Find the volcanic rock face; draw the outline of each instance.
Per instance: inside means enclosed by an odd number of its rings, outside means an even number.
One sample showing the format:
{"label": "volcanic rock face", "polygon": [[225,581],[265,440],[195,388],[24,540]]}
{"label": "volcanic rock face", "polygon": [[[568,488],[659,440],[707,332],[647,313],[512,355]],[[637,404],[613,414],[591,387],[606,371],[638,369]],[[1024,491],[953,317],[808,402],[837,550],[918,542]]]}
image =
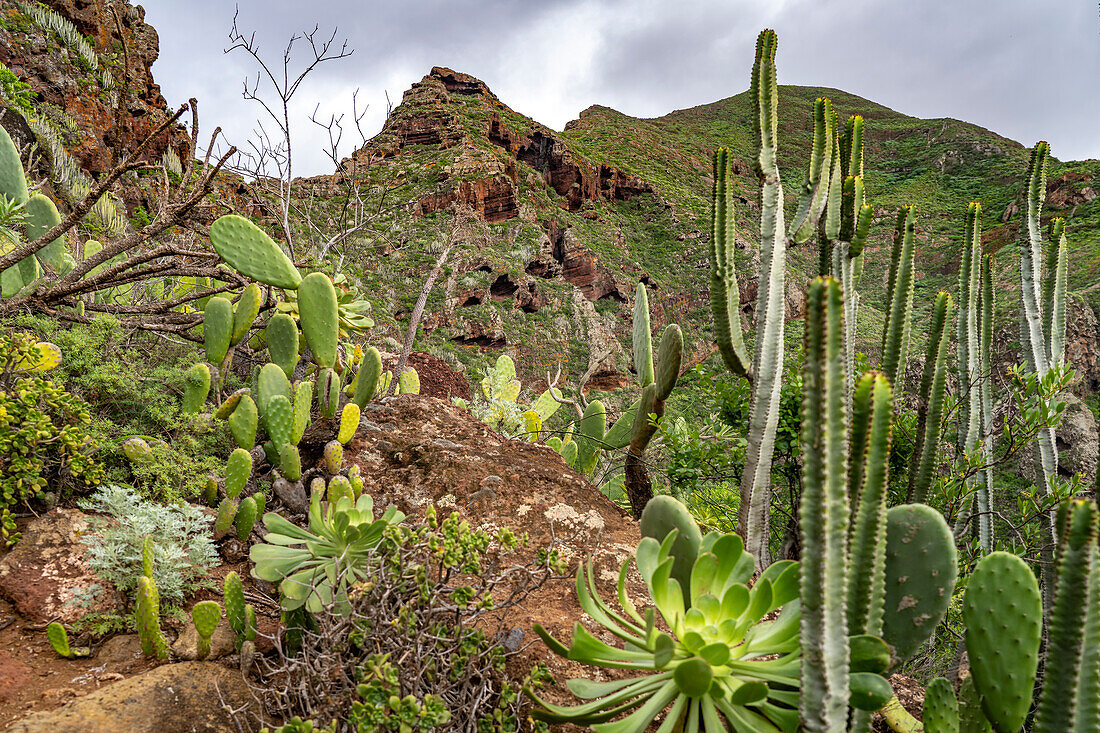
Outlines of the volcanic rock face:
{"label": "volcanic rock face", "polygon": [[[159,87],[153,80],[150,68],[159,55],[159,40],[156,31],[144,22],[145,11],[122,0],[50,0],[46,4],[54,11],[71,22],[79,32],[93,42],[94,49],[114,80],[113,89],[104,92],[92,72],[87,70],[75,52],[62,45],[55,34],[47,34],[9,3],[2,3],[8,22],[0,30],[0,61],[32,88],[39,108],[63,110],[75,123],[79,134],[70,151],[86,171],[96,177],[110,169],[116,161],[114,157],[132,149],[167,118],[167,106]],[[157,141],[148,152],[150,157],[159,159],[168,141]]]}

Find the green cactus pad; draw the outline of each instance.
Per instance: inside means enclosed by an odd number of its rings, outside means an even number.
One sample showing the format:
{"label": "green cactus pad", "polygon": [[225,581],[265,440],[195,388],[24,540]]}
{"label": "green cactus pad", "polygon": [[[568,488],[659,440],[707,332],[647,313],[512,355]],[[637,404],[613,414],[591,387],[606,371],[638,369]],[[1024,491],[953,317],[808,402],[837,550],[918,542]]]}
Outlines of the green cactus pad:
{"label": "green cactus pad", "polygon": [[[61,223],[61,217],[52,200],[40,193],[34,193],[27,201],[25,208],[27,219],[25,234],[27,241],[33,241],[45,234],[51,229]],[[55,271],[60,271],[62,267],[63,255],[67,254],[65,246],[65,238],[62,236],[52,241],[36,253],[38,260]]]}
{"label": "green cactus pad", "polygon": [[234,524],[237,531],[238,540],[245,543],[251,533],[257,517],[258,509],[255,499],[251,496],[242,500],[236,513],[234,520]]}
{"label": "green cactus pad", "polygon": [[59,622],[52,622],[47,627],[47,637],[51,645],[57,654],[64,658],[69,658],[73,655],[69,645],[67,633],[64,627]]}
{"label": "green cactus pad", "polygon": [[352,402],[344,406],[341,416],[337,439],[341,443],[345,445],[353,438],[359,426],[360,416],[361,412],[359,406]]}
{"label": "green cactus pad", "polygon": [[878,674],[863,672],[850,673],[849,680],[849,704],[857,710],[873,712],[882,708],[894,695],[893,689],[888,681]]}
{"label": "green cactus pad", "polygon": [[218,496],[218,482],[213,477],[209,477],[204,488],[204,496],[207,506],[214,506]]}
{"label": "green cactus pad", "polygon": [[605,408],[602,402],[594,399],[585,409],[578,428],[577,441],[578,447],[577,470],[589,475],[596,467],[603,442],[607,421]]}
{"label": "green cactus pad", "polygon": [[570,467],[572,467],[576,464],[578,455],[577,441],[570,441],[563,445],[560,452],[561,456]]}
{"label": "green cactus pad", "polygon": [[152,459],[152,449],[144,439],[137,437],[126,439],[122,445],[122,449],[125,456],[133,463],[143,463]]}
{"label": "green cactus pad", "polygon": [[636,401],[627,408],[606,432],[604,438],[608,450],[618,450],[629,444],[636,412],[641,401]]}
{"label": "green cactus pad", "polygon": [[240,216],[229,214],[221,217],[210,226],[210,238],[215,250],[229,265],[242,274],[255,280],[284,289],[295,290],[302,281],[301,275],[275,242],[252,222]]}
{"label": "green cactus pad", "polygon": [[230,344],[233,327],[233,307],[230,301],[221,297],[211,297],[204,310],[203,326],[204,338],[204,345],[207,361],[215,365],[221,364],[225,358]]}
{"label": "green cactus pad", "polygon": [[262,517],[265,511],[266,505],[266,499],[264,494],[260,492],[255,492],[252,496],[256,504],[257,510],[257,517]]}
{"label": "green cactus pad", "polygon": [[358,464],[354,464],[347,470],[347,475],[352,488],[355,500],[359,497],[362,492],[364,486],[364,482],[360,474],[360,470]]}
{"label": "green cactus pad", "polygon": [[256,283],[250,283],[244,290],[234,309],[233,326],[231,336],[231,343],[236,344],[243,340],[251,328],[258,314],[264,296]]}
{"label": "green cactus pad", "polygon": [[399,394],[410,394],[419,395],[420,391],[420,383],[419,376],[414,368],[408,367],[402,372],[399,381]]}
{"label": "green cactus pad", "polygon": [[954,690],[950,683],[943,677],[937,677],[926,687],[923,706],[922,717],[925,733],[959,733],[959,710]]}
{"label": "green cactus pad", "polygon": [[313,387],[311,382],[303,380],[296,386],[293,404],[293,416],[290,440],[295,445],[299,443],[310,421],[310,412],[312,407]]}
{"label": "green cactus pad", "polygon": [[250,452],[238,447],[229,456],[226,466],[226,478],[225,485],[227,496],[232,499],[236,499],[243,490],[251,476],[253,467],[253,461]]}
{"label": "green cactus pad", "polygon": [[639,282],[637,286],[633,311],[632,332],[632,349],[636,376],[639,386],[643,388],[654,381],[653,349],[647,291],[644,283]]}
{"label": "green cactus pad", "polygon": [[194,414],[200,411],[209,394],[211,383],[211,373],[209,367],[204,363],[195,363],[185,374],[184,396],[181,405],[181,411],[185,414]]}
{"label": "green cactus pad", "polygon": [[150,536],[145,536],[142,547],[142,575],[153,579],[155,548],[153,538]]}
{"label": "green cactus pad", "polygon": [[247,604],[244,609],[244,613],[245,619],[243,636],[245,641],[254,641],[256,637],[258,628],[254,609],[251,604]]}
{"label": "green cactus pad", "polygon": [[155,656],[160,659],[166,659],[168,655],[168,645],[159,625],[159,595],[152,579],[142,575],[138,582],[137,599],[135,615],[137,629],[143,652],[148,657]]}
{"label": "green cactus pad", "polygon": [[326,472],[330,475],[334,475],[338,473],[342,467],[343,461],[343,446],[338,440],[334,440],[327,443],[324,448],[323,453],[324,463]]}
{"label": "green cactus pad", "polygon": [[300,454],[297,446],[292,444],[287,443],[280,446],[280,459],[279,463],[280,471],[285,478],[292,482],[297,481],[301,479],[301,467]]}
{"label": "green cactus pad", "polygon": [[271,362],[281,368],[285,376],[291,375],[299,362],[299,336],[298,325],[292,317],[283,313],[279,313],[272,316],[265,327],[264,334]]}
{"label": "green cactus pad", "polygon": [[239,447],[250,450],[254,447],[258,423],[258,413],[256,405],[251,396],[244,394],[228,419],[231,434]]}
{"label": "green cactus pad", "polygon": [[957,575],[957,556],[952,533],[939,512],[924,505],[915,504],[893,507],[886,512],[885,598],[882,636],[893,649],[896,663],[909,659],[933,632],[946,612],[950,602]]}
{"label": "green cactus pad", "polygon": [[289,403],[292,398],[291,385],[284,370],[274,363],[268,363],[261,368],[257,379],[257,405],[262,415],[267,412],[267,404],[273,396],[282,395]]}
{"label": "green cactus pad", "polygon": [[215,412],[215,417],[224,420],[229,418],[237,407],[243,397],[250,394],[250,389],[246,387],[235,391],[224,400],[222,404]]}
{"label": "green cactus pad", "polygon": [[370,346],[364,352],[358,375],[356,379],[356,388],[351,401],[363,409],[375,393],[382,370],[382,363],[380,354],[376,348]]}
{"label": "green cactus pad", "polygon": [[311,479],[309,489],[310,500],[319,495],[323,497],[327,488],[324,478],[318,476]]}
{"label": "green cactus pad", "polygon": [[223,599],[227,619],[232,630],[239,636],[243,635],[245,626],[245,601],[243,593],[243,583],[240,577],[235,571],[231,571],[225,576],[223,588]]}
{"label": "green cactus pad", "polygon": [[967,585],[963,601],[962,615],[966,626],[966,643],[974,684],[981,698],[983,711],[998,733],[1014,733],[1022,727],[1031,704],[1041,636],[1043,612],[1038,583],[1025,562],[1016,556],[1005,552],[993,552],[978,563]]}
{"label": "green cactus pad", "polygon": [[323,368],[318,371],[316,381],[319,406],[322,416],[327,417],[335,417],[339,401],[339,379],[333,369]]}
{"label": "green cactus pad", "polygon": [[27,203],[29,196],[26,179],[17,148],[6,129],[0,128],[0,192],[10,200],[20,203]]}
{"label": "green cactus pad", "polygon": [[647,503],[639,522],[640,533],[644,537],[651,537],[661,544],[672,530],[679,530],[678,535],[672,546],[670,554],[674,559],[670,575],[679,582],[685,597],[685,602],[690,602],[691,574],[699,552],[702,535],[697,523],[685,505],[673,497],[666,495],[657,495]]}
{"label": "green cactus pad", "polygon": [[678,379],[682,361],[683,347],[683,334],[678,324],[670,324],[664,330],[659,347],[656,365],[656,399],[660,401],[666,400],[670,394]]}
{"label": "green cactus pad", "polygon": [[293,408],[289,399],[282,395],[274,395],[267,403],[264,413],[265,426],[269,436],[277,448],[285,444],[290,444],[293,430]]}
{"label": "green cactus pad", "polygon": [[335,505],[340,498],[346,497],[350,501],[354,502],[354,494],[350,483],[347,478],[341,475],[336,475],[331,478],[328,484],[327,491],[327,500],[331,505]]}
{"label": "green cactus pad", "polygon": [[298,287],[299,317],[303,334],[317,364],[323,367],[331,368],[336,365],[339,334],[339,307],[336,293],[331,279],[323,273],[315,272],[303,278]]}
{"label": "green cactus pad", "polygon": [[198,658],[203,659],[210,654],[210,641],[222,616],[222,609],[216,601],[200,601],[192,608],[191,615],[193,623],[198,634]]}
{"label": "green cactus pad", "polygon": [[215,539],[219,539],[227,534],[232,526],[237,513],[238,505],[236,501],[227,497],[220,503],[218,508],[214,526]]}
{"label": "green cactus pad", "polygon": [[992,726],[982,710],[980,697],[975,687],[972,676],[967,676],[960,684],[958,696],[959,722],[959,733],[992,733]]}

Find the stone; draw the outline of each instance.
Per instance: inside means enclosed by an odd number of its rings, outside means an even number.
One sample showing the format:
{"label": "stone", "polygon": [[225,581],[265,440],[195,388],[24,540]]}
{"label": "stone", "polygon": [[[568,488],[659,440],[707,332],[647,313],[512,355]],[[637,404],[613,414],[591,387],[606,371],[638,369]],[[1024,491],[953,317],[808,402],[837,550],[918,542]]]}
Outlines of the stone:
{"label": "stone", "polygon": [[110,638],[99,648],[95,655],[96,663],[105,664],[112,668],[121,667],[144,660],[140,639],[136,634],[121,634]]}
{"label": "stone", "polygon": [[[216,628],[211,640],[211,650],[205,661],[212,661],[233,654],[236,650],[236,635],[230,627],[227,619],[223,617]],[[186,623],[182,632],[172,647],[172,652],[178,657],[185,660],[197,660],[198,633],[193,623]]]}
{"label": "stone", "polygon": [[125,609],[125,600],[112,584],[91,571],[87,544],[81,539],[91,531],[87,516],[78,510],[57,508],[32,522],[23,532],[23,537],[10,553],[0,560],[0,594],[12,603],[16,611],[33,624],[44,625],[55,620],[69,626],[91,611],[107,613],[120,612]]}
{"label": "stone", "polygon": [[1097,477],[1097,462],[1100,451],[1100,438],[1095,417],[1089,407],[1070,392],[1058,397],[1067,403],[1061,423],[1056,430],[1056,443],[1058,451],[1059,474],[1068,477],[1076,473],[1082,474],[1084,485],[1090,487],[1094,485]]}
{"label": "stone", "polygon": [[[208,662],[183,662],[160,666],[140,675],[111,684],[52,711],[33,714],[17,721],[8,729],[9,733],[181,733],[237,733],[257,730],[259,725],[248,712],[255,704],[250,688],[238,671]],[[245,711],[233,717],[228,709]]]}

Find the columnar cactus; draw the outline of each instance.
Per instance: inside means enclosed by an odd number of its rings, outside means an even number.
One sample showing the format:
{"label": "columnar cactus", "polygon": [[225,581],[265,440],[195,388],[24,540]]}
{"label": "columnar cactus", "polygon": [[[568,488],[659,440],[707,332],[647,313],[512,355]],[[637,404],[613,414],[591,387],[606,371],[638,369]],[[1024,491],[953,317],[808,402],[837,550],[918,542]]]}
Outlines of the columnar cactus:
{"label": "columnar cactus", "polygon": [[152,579],[143,575],[138,582],[137,599],[135,615],[138,636],[145,656],[166,659],[168,655],[168,645],[159,625],[159,595]]}
{"label": "columnar cactus", "polygon": [[216,601],[200,601],[192,608],[191,615],[198,636],[197,653],[197,659],[205,659],[211,651],[211,640],[222,615],[222,609]]}
{"label": "columnar cactus", "polygon": [[908,355],[914,282],[913,264],[916,215],[914,206],[903,206],[898,213],[894,233],[887,287],[887,310],[882,337],[882,370],[899,392],[904,382],[904,376]]}
{"label": "columnar cactus", "polygon": [[934,302],[928,336],[928,345],[918,400],[918,420],[915,444],[910,463],[907,499],[920,502],[924,500],[933,478],[942,430],[941,420],[946,379],[946,365],[949,341],[947,332],[952,302],[950,294],[941,291]]}

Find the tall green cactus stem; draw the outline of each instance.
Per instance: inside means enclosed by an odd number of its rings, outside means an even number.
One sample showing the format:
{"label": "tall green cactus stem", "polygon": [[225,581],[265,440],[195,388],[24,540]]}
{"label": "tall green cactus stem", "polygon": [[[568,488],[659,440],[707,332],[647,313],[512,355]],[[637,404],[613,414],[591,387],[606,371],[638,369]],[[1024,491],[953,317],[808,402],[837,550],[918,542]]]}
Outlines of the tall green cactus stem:
{"label": "tall green cactus stem", "polygon": [[225,486],[227,496],[232,499],[236,499],[241,493],[251,477],[253,466],[252,456],[249,451],[238,447],[232,451],[227,461]]}
{"label": "tall green cactus stem", "polygon": [[633,358],[636,376],[640,387],[644,388],[654,380],[653,352],[647,291],[644,283],[638,282],[633,310],[632,335]]}
{"label": "tall green cactus stem", "polygon": [[246,542],[253,529],[258,513],[257,503],[253,497],[249,496],[241,501],[234,518],[234,525],[237,531],[238,540],[242,542]]}
{"label": "tall green cactus stem", "polygon": [[1065,234],[1065,219],[1056,218],[1051,221],[1050,244],[1047,251],[1046,270],[1043,282],[1043,300],[1044,332],[1048,337],[1047,363],[1052,366],[1064,360],[1066,323],[1065,299],[1068,259],[1068,246]]}
{"label": "tall green cactus stem", "polygon": [[993,452],[996,433],[993,410],[992,359],[992,341],[995,298],[993,283],[993,266],[992,255],[984,255],[981,264],[979,304],[979,351],[978,366],[980,370],[979,391],[981,453],[983,469],[977,476],[977,489],[975,499],[979,536],[979,545],[984,555],[993,551],[994,536],[991,512],[994,483],[993,468]]}
{"label": "tall green cactus stem", "polygon": [[783,194],[777,160],[777,92],[775,64],[776,34],[766,29],[758,38],[750,97],[755,104],[754,117],[758,153],[756,167],[761,183],[760,266],[753,364],[751,372],[754,380],[750,408],[745,465],[741,481],[739,526],[746,543],[746,550],[754,557],[758,571],[769,565],[768,529],[771,496],[770,475],[777,422],[783,364],[786,249]]}
{"label": "tall green cactus stem", "polygon": [[684,504],[670,496],[660,495],[653,498],[646,506],[639,521],[639,529],[642,537],[651,537],[662,544],[670,532],[675,529],[678,533],[671,549],[670,556],[674,559],[670,575],[679,582],[686,606],[691,603],[691,574],[699,552],[699,548],[702,541],[702,534],[694,518]]}
{"label": "tall green cactus stem", "polygon": [[312,405],[313,387],[311,382],[304,380],[296,385],[292,409],[292,419],[290,443],[297,445],[301,440],[310,421],[310,413]]}
{"label": "tall green cactus stem", "polygon": [[142,575],[149,578],[153,577],[155,545],[151,536],[145,536],[142,547]]}
{"label": "tall green cactus stem", "polygon": [[237,344],[243,340],[251,328],[258,314],[264,296],[256,283],[250,283],[242,292],[234,310],[233,328],[231,338],[231,344]]}
{"label": "tall green cactus stem", "polygon": [[1078,728],[1074,720],[1077,709],[1078,679],[1083,657],[1089,594],[1090,577],[1096,573],[1095,563],[1097,525],[1096,506],[1089,500],[1075,500],[1069,508],[1068,526],[1064,543],[1060,545],[1055,601],[1050,615],[1047,657],[1051,663],[1046,665],[1045,677],[1034,724],[1034,733],[1060,733]]}
{"label": "tall green cactus stem", "polygon": [[813,126],[813,134],[810,160],[806,176],[802,185],[799,205],[790,226],[789,238],[797,245],[806,241],[813,235],[820,217],[826,206],[830,189],[830,177],[834,162],[834,155],[836,151],[836,115],[832,108],[831,101],[825,98],[816,98],[812,112]]}
{"label": "tall green cactus stem", "polygon": [[846,605],[846,544],[849,510],[846,486],[848,471],[847,381],[844,350],[843,295],[837,279],[818,277],[811,282],[806,299],[801,447],[804,463],[800,519],[803,553],[801,572],[801,644],[804,653],[799,708],[804,730],[825,733],[845,729],[849,697],[849,683]]}
{"label": "tall green cactus stem", "polygon": [[886,496],[892,428],[893,394],[888,380],[881,373],[867,372],[860,379],[853,397],[848,491],[855,509],[849,540],[851,573],[849,579],[847,603],[847,621],[850,634],[880,634],[882,626],[886,524]]}
{"label": "tall green cactus stem", "polygon": [[926,687],[922,713],[922,719],[925,733],[959,733],[959,710],[954,690],[948,680],[942,677],[937,677]]}
{"label": "tall green cactus stem", "polygon": [[209,368],[205,363],[199,362],[190,367],[185,376],[184,395],[181,405],[181,411],[185,414],[194,414],[199,412],[209,395],[211,384],[211,373]]}
{"label": "tall green cactus stem", "polygon": [[166,659],[168,655],[168,645],[159,625],[159,595],[152,579],[143,575],[138,581],[137,598],[135,614],[137,630],[143,653],[147,657],[156,657],[160,659]]}
{"label": "tall green cactus stem", "polygon": [[336,365],[339,334],[339,309],[337,297],[332,281],[325,273],[315,272],[305,277],[298,286],[299,317],[303,334],[317,364],[322,367],[331,368]]}
{"label": "tall green cactus stem", "polygon": [[909,482],[907,496],[908,500],[920,502],[924,500],[933,478],[942,430],[941,420],[946,379],[946,366],[949,342],[947,331],[952,303],[951,295],[941,290],[934,301],[928,337],[928,345],[918,400],[918,422],[914,449],[910,462]]}
{"label": "tall green cactus stem", "polygon": [[238,446],[246,450],[251,450],[254,446],[258,423],[258,412],[254,400],[248,395],[244,395],[237,406],[229,417],[228,422],[231,434]]}
{"label": "tall green cactus stem", "polygon": [[279,366],[288,378],[292,374],[299,361],[299,334],[297,324],[291,316],[287,314],[280,313],[272,316],[265,327],[265,338],[271,362]]}
{"label": "tall green cactus stem", "polygon": [[981,375],[978,361],[980,342],[979,326],[978,328],[981,266],[981,204],[972,201],[968,207],[964,229],[963,251],[959,275],[957,335],[957,372],[960,396],[958,415],[958,447],[961,453],[968,453],[974,449],[980,433],[980,401],[977,388]]}
{"label": "tall green cactus stem", "polygon": [[216,601],[200,601],[192,608],[191,615],[198,637],[197,650],[197,659],[204,659],[210,654],[212,637],[222,617],[222,609]]}
{"label": "tall green cactus stem", "polygon": [[[61,223],[61,218],[53,201],[41,193],[35,193],[26,201],[25,212],[27,217],[25,233],[27,241],[34,241],[44,235],[51,229]],[[63,261],[63,256],[67,254],[64,237],[59,237],[48,244],[36,253],[39,262],[57,272],[61,270]]]}
{"label": "tall green cactus stem", "polygon": [[375,347],[369,347],[364,352],[357,379],[357,385],[351,401],[363,409],[374,395],[377,388],[382,369],[381,355]]}
{"label": "tall green cactus stem", "polygon": [[735,374],[748,378],[750,374],[750,363],[740,323],[740,293],[738,285],[734,258],[735,246],[735,223],[729,152],[726,148],[720,148],[715,153],[713,167],[714,183],[711,214],[712,233],[710,253],[711,275],[710,299],[718,349],[727,368]]}
{"label": "tall green cactus stem", "polygon": [[1088,581],[1088,594],[1081,662],[1077,680],[1077,708],[1074,720],[1074,733],[1086,733],[1090,731],[1100,730],[1100,552],[1094,547],[1092,561],[1092,568]]}
{"label": "tall green cactus stem", "polygon": [[914,206],[906,206],[899,209],[894,233],[887,287],[887,308],[882,340],[882,370],[895,387],[895,393],[899,395],[904,384],[904,376],[908,355],[914,285],[913,264],[916,214]]}
{"label": "tall green cactus stem", "polygon": [[221,217],[210,226],[210,237],[212,245],[219,256],[240,273],[255,280],[280,288],[292,290],[297,288],[302,280],[300,273],[275,242],[252,222],[242,217],[230,214]]}
{"label": "tall green cactus stem", "polygon": [[[1027,199],[1027,221],[1028,241],[1021,246],[1021,341],[1027,367],[1043,378],[1051,366],[1052,349],[1055,345],[1052,331],[1064,333],[1065,271],[1060,267],[1045,281],[1042,274],[1043,248],[1041,224],[1041,212],[1046,193],[1046,175],[1049,147],[1046,142],[1038,142],[1033,149],[1029,165]],[[1049,494],[1052,481],[1057,474],[1058,457],[1054,428],[1044,428],[1038,435],[1038,448],[1037,466],[1043,477],[1043,492]],[[1051,316],[1058,312],[1062,314],[1061,323],[1055,323],[1053,317],[1043,317],[1043,283],[1049,283],[1048,288],[1051,300]],[[1052,248],[1064,248],[1064,238],[1061,231],[1058,241],[1051,244]],[[1052,514],[1050,518],[1052,539],[1057,540]],[[1055,262],[1064,262],[1064,254],[1047,258]]]}
{"label": "tall green cactus stem", "polygon": [[891,646],[895,667],[908,660],[931,635],[948,610],[957,577],[957,554],[952,533],[941,513],[923,504],[895,506],[886,511],[885,594],[882,638]]}
{"label": "tall green cactus stem", "polygon": [[235,571],[231,571],[225,576],[223,588],[223,599],[227,619],[231,628],[239,637],[243,636],[245,629],[245,601],[243,591],[243,582],[240,577]]}
{"label": "tall green cactus stem", "polygon": [[1026,563],[1016,556],[1003,552],[994,552],[979,561],[967,585],[961,613],[966,626],[965,638],[974,684],[981,698],[983,711],[998,733],[1016,733],[1022,727],[1031,704],[1040,643],[1043,612],[1038,585]]}
{"label": "tall green cactus stem", "polygon": [[215,365],[221,364],[225,358],[230,344],[233,327],[233,307],[230,301],[221,297],[213,297],[207,302],[204,312],[203,324],[204,334],[204,345],[207,361]]}
{"label": "tall green cactus stem", "polygon": [[359,426],[361,411],[358,405],[353,402],[349,402],[344,407],[341,414],[337,438],[338,441],[345,445],[354,437]]}
{"label": "tall green cactus stem", "polygon": [[26,203],[29,198],[27,183],[18,150],[6,129],[0,129],[0,194],[17,203]]}

